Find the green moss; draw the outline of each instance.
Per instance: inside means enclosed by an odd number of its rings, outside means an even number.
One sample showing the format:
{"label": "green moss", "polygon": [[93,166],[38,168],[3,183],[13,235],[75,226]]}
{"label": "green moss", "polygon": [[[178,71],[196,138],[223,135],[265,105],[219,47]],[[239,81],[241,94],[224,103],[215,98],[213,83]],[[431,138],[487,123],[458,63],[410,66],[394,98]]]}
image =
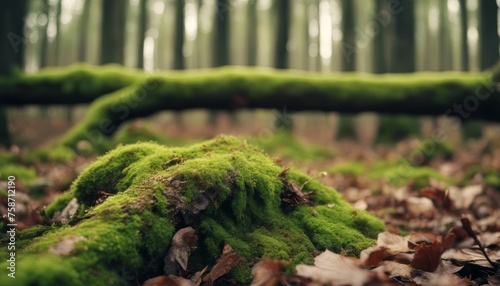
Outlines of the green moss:
{"label": "green moss", "polygon": [[295,138],[291,132],[284,131],[274,133],[271,137],[253,137],[246,140],[250,143],[260,147],[267,152],[274,155],[294,160],[304,160],[325,159],[332,158],[334,154],[333,150],[322,147],[309,144],[304,144]]}
{"label": "green moss", "polygon": [[358,176],[365,172],[365,167],[363,163],[358,161],[352,161],[350,162],[343,163],[341,164],[337,164],[334,166],[327,169],[327,172],[333,174],[341,174],[345,175]]}
{"label": "green moss", "polygon": [[41,215],[47,219],[52,219],[54,215],[57,211],[61,211],[66,207],[69,202],[74,196],[73,192],[69,191],[62,194],[55,200],[44,208],[41,212]]}
{"label": "green moss", "polygon": [[420,167],[411,165],[408,161],[404,159],[399,160],[385,161],[379,161],[370,166],[369,176],[373,178],[382,178],[386,179],[388,183],[398,186],[404,186],[410,181],[412,181],[415,188],[421,188],[429,185],[429,179],[434,179],[447,184],[452,184],[455,180],[441,174],[437,171],[429,167]]}
{"label": "green moss", "polygon": [[429,139],[421,141],[420,145],[413,150],[408,157],[409,162],[414,165],[418,166],[419,165],[428,164],[432,160],[439,158],[447,160],[450,160],[453,156],[455,152],[454,148],[449,143],[442,141],[437,141]]}
{"label": "green moss", "polygon": [[491,168],[478,165],[474,165],[469,167],[468,167],[464,174],[463,180],[462,181],[462,185],[466,185],[471,183],[470,182],[474,177],[477,173],[478,174],[482,175],[487,185],[488,185],[495,188],[500,190],[500,171],[496,169]]}
{"label": "green moss", "polygon": [[103,94],[122,88],[140,80],[145,75],[141,72],[128,69],[114,65],[96,67],[85,64],[76,64],[69,67],[56,67],[46,68],[35,74],[29,74],[17,73],[13,75],[5,77],[0,77],[0,94],[4,94],[8,95],[20,91],[32,91],[32,95],[30,92],[24,92],[23,96],[30,98],[34,102],[44,102],[44,99],[39,97],[47,94],[47,97],[54,96],[52,102],[68,102],[79,103],[90,102]]}
{"label": "green moss", "polygon": [[32,151],[23,156],[23,162],[26,164],[31,164],[37,161],[48,162],[55,162],[66,163],[70,161],[75,157],[76,153],[70,148],[63,146],[56,146],[49,148],[44,148]]}
{"label": "green moss", "polygon": [[356,132],[355,116],[351,115],[342,114],[339,118],[338,129],[336,138],[339,139],[354,139],[357,137]]}
{"label": "green moss", "polygon": [[[374,243],[375,236],[384,229],[383,223],[364,212],[357,211],[341,199],[337,192],[315,181],[305,184],[304,191],[313,191],[312,206],[304,205],[286,214],[280,209],[284,182],[279,175],[283,170],[258,148],[233,137],[220,137],[186,148],[168,148],[152,143],[144,143],[122,146],[101,157],[81,174],[71,187],[71,195],[64,195],[44,210],[47,216],[62,208],[73,195],[82,205],[81,211],[72,222],[46,231],[23,245],[19,252],[26,259],[19,262],[18,275],[44,280],[40,283],[103,285],[120,278],[118,274],[122,269],[137,276],[138,282],[159,275],[163,266],[163,260],[174,231],[186,225],[191,225],[196,229],[199,239],[190,259],[190,270],[198,270],[208,264],[213,265],[220,254],[224,243],[229,243],[242,257],[244,262],[229,273],[238,282],[250,281],[250,265],[265,257],[288,260],[293,265],[300,263],[311,263],[316,250],[345,250],[354,255]],[[47,255],[48,250],[62,240],[76,236],[84,238],[75,243],[74,252],[68,256]],[[288,179],[302,186],[310,177],[296,170],[289,170]],[[59,265],[64,265],[68,272],[61,276]]]}
{"label": "green moss", "polygon": [[447,184],[452,184],[455,180],[441,174],[437,171],[429,167],[423,166],[413,166],[408,160],[401,158],[398,160],[381,160],[370,163],[366,165],[360,162],[354,161],[335,165],[327,169],[328,173],[333,174],[339,174],[355,176],[366,176],[373,179],[385,179],[390,184],[397,186],[405,186],[408,182],[412,182],[415,188],[427,187],[431,178]]}
{"label": "green moss", "polygon": [[421,137],[421,128],[419,119],[413,116],[401,116],[403,115],[395,116],[383,115],[379,117],[379,120],[377,138],[377,142],[384,143],[391,143],[393,144],[401,140],[411,137]]}
{"label": "green moss", "polygon": [[176,138],[164,136],[153,131],[147,125],[135,126],[132,124],[126,124],[120,128],[114,136],[113,141],[115,145],[122,144],[131,144],[139,142],[147,142],[151,141],[160,144],[168,146],[173,146],[177,147],[186,145],[193,142]]}
{"label": "green moss", "polygon": [[[476,87],[483,84],[493,85],[489,78],[485,81],[481,78],[485,74],[447,73],[420,73],[400,75],[315,74],[287,71],[281,71],[231,67],[208,70],[160,73],[143,77],[136,74],[134,82],[119,89],[108,90],[104,95],[93,101],[85,119],[76,126],[61,139],[60,144],[74,148],[79,141],[88,139],[93,146],[102,144],[104,136],[110,135],[126,120],[149,115],[162,110],[181,110],[200,107],[216,109],[233,108],[274,108],[278,106],[286,106],[289,111],[309,110],[350,112],[379,111],[388,113],[439,114],[457,102],[463,102],[464,98],[475,93]],[[487,109],[474,113],[474,116],[495,120],[497,115]],[[498,104],[498,97],[489,97],[485,104]]]}
{"label": "green moss", "polygon": [[27,184],[37,176],[36,170],[34,168],[28,167],[23,166],[18,164],[7,164],[5,165],[1,165],[0,168],[0,178],[6,178],[9,176],[13,176],[18,180],[24,183],[25,184]]}
{"label": "green moss", "polygon": [[465,121],[462,126],[462,136],[465,141],[471,139],[477,139],[482,137],[483,135],[483,130],[486,125],[486,122],[477,120],[473,120],[471,121]]}

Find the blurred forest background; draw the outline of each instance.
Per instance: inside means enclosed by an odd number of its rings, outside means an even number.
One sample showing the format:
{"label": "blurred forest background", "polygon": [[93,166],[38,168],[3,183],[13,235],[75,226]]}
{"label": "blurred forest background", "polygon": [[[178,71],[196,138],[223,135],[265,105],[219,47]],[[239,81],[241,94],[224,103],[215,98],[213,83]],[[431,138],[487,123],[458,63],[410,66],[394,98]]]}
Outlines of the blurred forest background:
{"label": "blurred forest background", "polygon": [[[494,0],[400,0],[135,0],[17,0],[10,4],[25,12],[23,38],[13,40],[21,41],[23,68],[27,73],[34,73],[44,67],[65,66],[80,62],[98,65],[114,63],[151,72],[159,70],[198,69],[230,65],[243,65],[326,72],[394,73],[424,71],[481,71],[491,67],[499,61],[498,3]],[[230,113],[196,110],[181,112],[163,112],[155,116],[153,121],[162,132],[183,136],[187,133],[210,137],[220,132],[256,134],[271,122],[275,112],[259,110]],[[13,143],[28,146],[36,146],[63,132],[85,115],[86,105],[73,106],[29,106],[8,108],[9,127]],[[326,143],[331,142],[342,129],[339,125],[339,121],[357,122],[358,127],[351,134],[371,143],[378,123],[382,123],[375,114],[362,114],[355,118],[329,113],[308,112],[294,114],[294,131],[303,137]],[[430,118],[417,118],[422,130],[429,130],[440,122]],[[473,129],[480,133],[486,125],[477,123]],[[2,17],[0,21],[8,21],[8,17]],[[53,130],[40,132],[36,130]]]}

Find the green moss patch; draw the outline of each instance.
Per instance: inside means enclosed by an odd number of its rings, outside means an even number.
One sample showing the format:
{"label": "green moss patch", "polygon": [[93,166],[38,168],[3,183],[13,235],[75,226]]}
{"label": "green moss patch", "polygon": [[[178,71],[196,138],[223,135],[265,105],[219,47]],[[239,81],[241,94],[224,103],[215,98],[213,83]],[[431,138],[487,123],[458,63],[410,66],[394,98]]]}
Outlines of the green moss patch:
{"label": "green moss patch", "polygon": [[274,133],[272,136],[266,137],[257,137],[249,138],[248,142],[262,148],[265,151],[273,155],[280,156],[288,159],[297,160],[305,160],[326,159],[334,157],[334,151],[330,149],[309,144],[305,144],[296,139],[291,132],[283,131]]}
{"label": "green moss patch", "polygon": [[[40,285],[105,285],[122,281],[123,271],[141,281],[162,274],[163,261],[175,230],[190,224],[196,231],[199,238],[190,259],[190,266],[194,270],[214,263],[225,242],[230,244],[245,260],[229,274],[238,282],[250,281],[250,265],[264,257],[287,260],[293,263],[311,263],[316,250],[348,251],[353,256],[374,243],[373,238],[385,228],[381,221],[353,208],[341,199],[336,191],[325,186],[296,170],[285,172],[258,148],[232,137],[219,137],[190,147],[169,148],[152,143],[144,143],[122,146],[101,157],[83,172],[71,187],[70,195],[64,195],[44,210],[47,215],[59,211],[72,196],[76,197],[81,205],[78,214],[66,224],[41,231],[43,235],[32,237],[18,250],[17,281],[21,285],[29,285],[36,281]],[[303,187],[301,192],[313,192],[309,204],[298,205],[288,212],[282,210],[284,190],[293,183]],[[65,255],[57,251],[61,241],[74,243],[69,253]],[[0,280],[0,285],[7,282],[4,275]],[[5,261],[0,266],[5,267]]]}
{"label": "green moss patch", "polygon": [[382,160],[373,162],[366,165],[357,161],[351,161],[338,164],[327,169],[328,173],[346,175],[355,177],[364,176],[374,179],[383,179],[389,184],[397,186],[404,186],[411,182],[415,188],[419,189],[429,185],[429,179],[433,179],[442,182],[446,184],[450,184],[454,183],[454,179],[443,175],[433,168],[426,166],[414,166],[408,160],[401,158],[398,160]]}

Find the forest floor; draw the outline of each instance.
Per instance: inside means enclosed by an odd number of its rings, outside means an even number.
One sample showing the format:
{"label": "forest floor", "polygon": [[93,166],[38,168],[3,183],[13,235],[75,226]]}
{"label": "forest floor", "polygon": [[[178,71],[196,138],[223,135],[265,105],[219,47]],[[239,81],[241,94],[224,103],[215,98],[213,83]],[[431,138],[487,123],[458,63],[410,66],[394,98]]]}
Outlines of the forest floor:
{"label": "forest floor", "polygon": [[[382,145],[373,147],[351,141],[340,142],[335,148],[305,145],[289,137],[279,135],[267,141],[248,139],[271,154],[280,165],[298,167],[316,179],[337,190],[357,209],[364,210],[382,219],[386,224],[386,232],[379,234],[376,246],[365,250],[358,259],[325,251],[315,259],[315,266],[298,266],[295,273],[284,274],[279,271],[287,262],[264,260],[253,266],[254,285],[349,285],[500,285],[500,137],[474,139],[452,150],[438,142],[428,141],[426,147],[422,147],[423,142],[415,139],[404,140],[393,146]],[[95,160],[95,154],[80,153],[69,156],[52,156],[46,151],[32,151],[13,146],[10,151],[0,152],[0,190],[5,189],[7,182],[3,179],[8,175],[14,175],[19,179],[17,185],[17,212],[24,215],[18,222],[19,229],[27,228],[44,222],[37,212],[64,191],[85,167]],[[183,145],[187,141],[163,137],[142,127],[132,126],[122,138],[122,143],[151,139],[167,145]],[[191,280],[172,277],[171,285],[199,285],[202,281],[191,276]],[[0,212],[5,215],[7,202],[3,191],[0,195]],[[169,277],[158,277],[147,285],[160,285]],[[215,285],[229,285],[223,276]],[[224,264],[224,253],[219,261]]]}

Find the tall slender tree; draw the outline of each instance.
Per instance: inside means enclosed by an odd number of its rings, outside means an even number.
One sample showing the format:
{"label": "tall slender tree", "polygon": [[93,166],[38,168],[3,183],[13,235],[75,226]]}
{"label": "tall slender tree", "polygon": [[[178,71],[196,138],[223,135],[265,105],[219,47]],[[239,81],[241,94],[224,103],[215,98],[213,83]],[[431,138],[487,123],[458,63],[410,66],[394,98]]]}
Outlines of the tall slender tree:
{"label": "tall slender tree", "polygon": [[[27,0],[18,0],[16,1],[1,1],[2,6],[0,10],[0,35],[2,39],[0,42],[0,75],[5,75],[14,72],[15,69],[23,69],[24,45],[26,41],[23,32],[24,22],[27,6]],[[0,146],[8,147],[11,143],[8,127],[8,121],[7,110],[4,106],[0,106]]]}
{"label": "tall slender tree", "polygon": [[[385,41],[385,28],[382,24],[380,20],[378,21],[375,19],[374,23],[377,23],[379,26],[378,32],[374,35],[373,42],[374,46],[373,51],[373,69],[374,73],[385,73],[387,70],[386,63],[385,50],[386,46]],[[375,18],[386,9],[386,0],[375,0]]]}
{"label": "tall slender tree", "polygon": [[468,27],[467,4],[467,0],[459,0],[460,10],[460,32],[461,58],[461,62],[462,70],[467,71],[470,69],[469,66],[469,60],[468,37]]}
{"label": "tall slender tree", "polygon": [[49,18],[50,14],[49,12],[50,8],[49,1],[47,0],[43,0],[42,2],[41,0],[42,13],[44,13],[45,14],[47,18],[47,22],[44,27],[41,28],[41,32],[40,47],[39,67],[42,68],[47,66],[48,41],[48,36],[47,32],[49,24]]}
{"label": "tall slender tree", "polygon": [[174,51],[174,69],[185,69],[185,61],[183,52],[185,27],[184,22],[185,9],[185,5],[184,0],[177,0],[175,4],[175,28]]}
{"label": "tall slender tree", "polygon": [[147,24],[148,20],[147,13],[147,0],[140,0],[139,5],[139,16],[138,35],[138,39],[137,62],[137,68],[141,68],[141,70],[144,66],[144,42],[146,34]]}
{"label": "tall slender tree", "polygon": [[479,21],[479,59],[480,61],[479,66],[481,70],[489,68],[496,64],[499,60],[499,46],[498,23],[498,8],[496,0],[483,0],[479,1],[479,13],[478,17]]}
{"label": "tall slender tree", "polygon": [[79,62],[85,62],[86,59],[87,49],[88,30],[90,21],[90,5],[92,0],[84,0],[84,3],[82,13],[80,18],[79,35],[78,55],[77,58]]}
{"label": "tall slender tree", "polygon": [[355,30],[354,1],[350,0],[342,0],[342,33],[343,37],[342,44],[342,71],[354,71],[356,66],[356,56],[357,50],[355,40]]}
{"label": "tall slender tree", "polygon": [[415,1],[409,0],[401,0],[398,8],[395,9],[396,13],[394,13],[393,18],[394,19],[391,23],[394,32],[391,51],[392,57],[389,68],[389,72],[394,72],[398,73],[411,72],[415,72],[415,15],[414,11]]}
{"label": "tall slender tree", "polygon": [[290,15],[290,1],[276,1],[277,21],[277,33],[275,39],[275,62],[274,66],[279,69],[286,69],[288,66],[288,51],[287,47],[289,39]]}
{"label": "tall slender tree", "polygon": [[248,42],[249,46],[248,53],[248,60],[247,62],[249,66],[255,66],[257,62],[257,9],[256,0],[252,0],[248,2]]}
{"label": "tall slender tree", "polygon": [[450,23],[448,17],[448,10],[447,1],[442,0],[438,2],[439,12],[439,62],[440,70],[443,71],[452,70],[452,54],[453,50],[451,46],[451,34]]}
{"label": "tall slender tree", "polygon": [[122,64],[124,59],[125,31],[124,32],[125,24],[125,15],[127,2],[122,0],[106,0],[102,2],[102,17],[101,50],[101,64],[116,63]]}
{"label": "tall slender tree", "polygon": [[214,50],[214,65],[215,67],[227,65],[229,64],[229,25],[230,19],[229,15],[230,11],[230,7],[229,0],[217,0],[216,10],[214,22],[215,31]]}
{"label": "tall slender tree", "polygon": [[53,58],[54,62],[53,61],[52,65],[60,65],[61,63],[60,61],[61,57],[60,52],[61,54],[61,45],[62,39],[61,34],[61,25],[62,1],[64,0],[58,0],[57,2],[55,15],[56,31],[56,36],[54,40]]}

